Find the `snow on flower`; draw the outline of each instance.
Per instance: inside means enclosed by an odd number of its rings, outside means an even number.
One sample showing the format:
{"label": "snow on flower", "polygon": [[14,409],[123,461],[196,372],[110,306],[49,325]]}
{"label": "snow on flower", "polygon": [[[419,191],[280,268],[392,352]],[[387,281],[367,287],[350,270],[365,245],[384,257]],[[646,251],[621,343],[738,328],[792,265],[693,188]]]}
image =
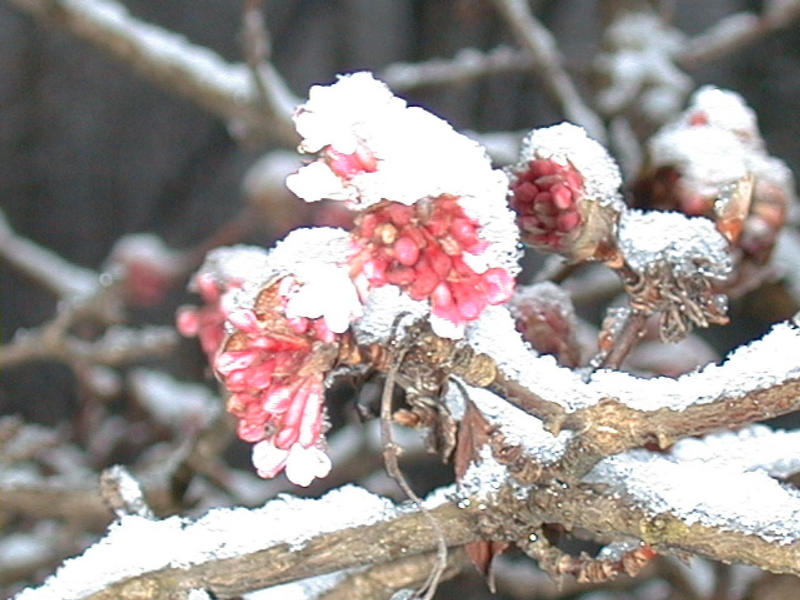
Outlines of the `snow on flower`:
{"label": "snow on flower", "polygon": [[217,374],[228,392],[227,410],[238,419],[237,433],[242,440],[258,443],[253,453],[253,461],[260,475],[270,478],[285,469],[290,480],[299,485],[309,485],[314,478],[325,476],[330,469],[330,462],[323,450],[324,414],[324,378],[337,355],[339,336],[361,312],[360,301],[348,273],[346,261],[351,251],[349,234],[340,230],[321,228],[295,230],[270,253],[244,247],[217,250],[211,253],[194,281],[209,307],[184,310],[179,316],[179,326],[185,334],[198,334]]}
{"label": "snow on flower", "polygon": [[294,119],[298,133],[302,136],[301,152],[320,153],[319,158],[287,179],[288,187],[307,202],[327,198],[344,200],[354,208],[364,208],[386,199],[410,205],[424,198],[448,194],[460,196],[483,196],[482,192],[495,186],[499,172],[493,171],[483,148],[475,142],[455,132],[447,122],[418,107],[409,107],[404,100],[394,96],[385,84],[374,79],[370,73],[363,72],[342,76],[331,86],[313,86],[309,93],[309,100],[296,111]]}
{"label": "snow on flower", "polygon": [[[689,214],[715,218],[724,232],[733,212],[736,223],[735,234],[731,237],[749,258],[761,263],[768,259],[778,233],[786,221],[788,210],[795,198],[793,176],[784,162],[768,155],[757,124],[756,115],[737,93],[706,86],[694,94],[687,109],[652,137],[648,145],[648,168],[633,188],[638,206],[670,210],[676,209]],[[746,193],[732,202],[729,197],[733,188],[751,179]]]}
{"label": "snow on flower", "polygon": [[566,123],[532,131],[524,141],[520,161],[510,168],[512,179],[509,193],[511,205],[518,214],[518,222],[525,242],[539,249],[563,254],[570,258],[581,260],[595,257],[612,240],[617,216],[624,207],[618,190],[622,180],[617,165],[602,146],[588,137],[582,128]]}
{"label": "snow on flower", "polygon": [[308,102],[295,113],[295,124],[303,139],[300,147],[302,151],[319,153],[319,158],[287,179],[287,185],[300,197],[310,202],[326,198],[344,200],[353,208],[361,210],[353,234],[354,251],[350,261],[351,273],[365,302],[373,289],[388,285],[397,286],[417,301],[430,301],[433,327],[442,336],[461,337],[464,323],[476,319],[486,306],[506,302],[513,292],[513,278],[518,270],[517,231],[505,201],[506,175],[493,168],[485,152],[477,143],[455,132],[445,121],[392,95],[386,86],[365,72],[340,77],[332,86],[313,86]]}

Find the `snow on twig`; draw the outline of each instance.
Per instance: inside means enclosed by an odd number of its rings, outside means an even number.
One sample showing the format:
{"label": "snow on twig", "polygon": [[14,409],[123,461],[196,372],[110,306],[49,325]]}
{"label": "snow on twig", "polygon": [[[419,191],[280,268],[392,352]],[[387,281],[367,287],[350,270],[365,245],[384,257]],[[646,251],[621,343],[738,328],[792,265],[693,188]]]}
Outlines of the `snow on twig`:
{"label": "snow on twig", "polygon": [[535,65],[528,52],[514,50],[506,46],[499,46],[485,53],[472,48],[461,49],[452,59],[435,59],[414,63],[394,63],[386,67],[378,76],[396,91],[402,91],[418,87],[434,85],[448,85],[465,83],[478,78],[501,73],[529,70]]}
{"label": "snow on twig", "polygon": [[266,65],[263,71],[265,80],[271,89],[272,110],[266,111],[247,65],[228,63],[208,48],[192,44],[179,35],[142,21],[131,15],[123,5],[113,0],[11,0],[14,5],[42,20],[60,25],[132,67],[141,75],[167,89],[190,99],[230,122],[235,130],[243,130],[245,135],[256,134],[266,137],[276,136],[285,143],[293,144],[297,141],[288,118],[297,102],[275,70]]}
{"label": "snow on twig", "polygon": [[800,3],[795,0],[779,1],[769,3],[762,15],[745,12],[729,15],[717,22],[704,32],[689,40],[677,55],[677,62],[685,68],[696,68],[718,57],[754,42],[774,31],[787,27],[800,16]]}

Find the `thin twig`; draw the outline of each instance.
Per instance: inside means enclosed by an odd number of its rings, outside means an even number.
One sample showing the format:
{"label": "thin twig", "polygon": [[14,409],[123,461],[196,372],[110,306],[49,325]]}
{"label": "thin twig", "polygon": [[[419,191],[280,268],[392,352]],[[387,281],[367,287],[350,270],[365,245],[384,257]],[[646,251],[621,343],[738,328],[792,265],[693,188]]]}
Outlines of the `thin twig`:
{"label": "thin twig", "polygon": [[534,67],[533,59],[527,51],[517,51],[502,45],[487,52],[482,52],[473,48],[462,49],[451,59],[435,59],[414,63],[394,63],[386,67],[380,74],[380,78],[392,88],[399,91],[406,91],[414,88],[426,86],[463,84],[479,78],[496,74],[528,70]]}
{"label": "thin twig", "polygon": [[676,57],[676,62],[685,69],[695,69],[712,60],[730,53],[752,43],[777,30],[787,27],[800,17],[800,1],[774,3],[781,5],[760,16],[746,12],[732,14],[719,21],[707,30],[687,42],[684,48]]}
{"label": "thin twig", "polygon": [[618,369],[629,353],[643,336],[647,322],[648,316],[640,312],[633,310],[627,313],[623,324],[618,333],[614,336],[613,345],[609,351],[602,360],[600,366],[609,369]]}
{"label": "thin twig", "polygon": [[400,449],[394,437],[392,422],[392,402],[395,382],[399,368],[408,348],[399,348],[388,371],[382,392],[380,416],[381,422],[381,435],[383,447],[383,455],[387,472],[407,496],[423,513],[437,535],[437,562],[425,583],[418,592],[424,600],[432,600],[437,588],[439,581],[447,566],[447,546],[443,532],[439,523],[422,504],[422,499],[416,494],[407,481],[399,466],[398,459]]}
{"label": "thin twig", "polygon": [[604,144],[607,136],[602,120],[582,99],[571,79],[563,67],[563,61],[552,34],[532,15],[526,0],[494,0],[498,10],[505,19],[520,44],[529,52],[537,71],[542,77],[549,92],[561,107],[567,119],[585,128],[591,137]]}

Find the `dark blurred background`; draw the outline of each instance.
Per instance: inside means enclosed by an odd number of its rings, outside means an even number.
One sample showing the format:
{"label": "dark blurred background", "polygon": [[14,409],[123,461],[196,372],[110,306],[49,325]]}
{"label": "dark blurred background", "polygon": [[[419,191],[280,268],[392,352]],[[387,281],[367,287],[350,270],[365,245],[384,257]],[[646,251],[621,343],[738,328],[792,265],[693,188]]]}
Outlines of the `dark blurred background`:
{"label": "dark blurred background", "polygon": [[[187,247],[208,235],[240,209],[242,173],[269,147],[243,147],[230,136],[224,123],[183,99],[165,92],[133,74],[129,68],[56,27],[45,27],[0,0],[0,203],[15,230],[81,265],[98,268],[116,239],[130,232],[155,231],[172,247]],[[395,61],[413,61],[452,56],[463,47],[490,49],[503,42],[514,45],[507,28],[489,2],[478,0],[274,0],[266,3],[267,24],[272,35],[274,63],[300,98],[312,83],[330,82],[336,73],[360,69],[378,70]],[[800,164],[800,119],[800,37],[792,26],[690,73],[698,84],[709,83],[738,90],[756,110],[771,152],[796,169]],[[423,105],[458,127],[481,131],[518,130],[555,123],[563,118],[533,73],[497,75],[455,87],[417,89],[407,95],[410,102]],[[194,42],[208,46],[230,61],[241,61],[241,3],[212,0],[126,1],[125,5],[137,16],[180,33]],[[38,421],[54,422],[74,408],[76,392],[68,368],[38,363],[0,372],[0,413],[20,412]],[[555,34],[570,71],[587,94],[591,60],[598,50],[601,18],[598,3],[585,0],[532,1],[535,13]],[[18,328],[36,326],[53,313],[54,298],[0,262],[0,322],[4,341]],[[690,0],[668,3],[677,24],[687,34],[696,34],[734,10],[759,10],[761,3],[736,0]],[[162,307],[133,317],[157,323],[171,324],[175,306],[188,297],[179,289]],[[282,231],[266,220],[248,241],[267,244]],[[201,362],[192,342],[184,349],[198,360],[181,359],[197,370]],[[745,339],[765,324],[757,323],[740,336]]]}

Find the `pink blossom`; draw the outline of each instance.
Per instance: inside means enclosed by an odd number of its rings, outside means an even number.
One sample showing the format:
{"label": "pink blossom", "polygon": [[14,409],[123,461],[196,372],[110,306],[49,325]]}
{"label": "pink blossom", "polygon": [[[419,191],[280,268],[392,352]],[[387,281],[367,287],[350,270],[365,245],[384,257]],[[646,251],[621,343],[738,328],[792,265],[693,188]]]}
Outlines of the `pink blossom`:
{"label": "pink blossom", "polygon": [[580,202],[584,195],[583,177],[571,164],[563,165],[549,159],[537,159],[529,162],[525,169],[516,173],[517,178],[511,187],[511,206],[519,213],[518,221],[525,241],[535,246],[545,246],[557,251],[564,246],[564,238],[583,223],[584,219],[580,211]]}
{"label": "pink blossom", "polygon": [[[336,344],[340,335],[332,332],[323,318],[286,317],[288,297],[284,294],[293,289],[292,277],[284,277],[260,292],[251,309],[243,307],[229,300],[210,279],[201,275],[196,284],[209,304],[204,308],[183,310],[178,317],[179,327],[184,334],[199,336],[217,375],[229,393],[226,409],[237,419],[237,435],[242,440],[259,444],[258,453],[254,448],[254,463],[263,477],[273,477],[286,467],[291,481],[307,486],[313,478],[330,469],[330,461],[322,454],[324,421],[324,378],[331,359],[319,360],[316,353],[320,346]],[[225,323],[233,332],[225,332]]]}
{"label": "pink blossom", "polygon": [[357,250],[350,262],[352,271],[357,280],[366,281],[367,287],[377,287],[387,284],[397,285],[416,300],[430,300],[433,314],[459,324],[477,319],[487,306],[506,302],[513,292],[513,278],[507,270],[499,267],[490,268],[479,274],[465,262],[465,254],[481,255],[490,244],[480,237],[480,223],[466,215],[455,196],[444,195],[421,201],[412,206],[396,202],[384,202],[370,208],[358,217],[353,235]]}

